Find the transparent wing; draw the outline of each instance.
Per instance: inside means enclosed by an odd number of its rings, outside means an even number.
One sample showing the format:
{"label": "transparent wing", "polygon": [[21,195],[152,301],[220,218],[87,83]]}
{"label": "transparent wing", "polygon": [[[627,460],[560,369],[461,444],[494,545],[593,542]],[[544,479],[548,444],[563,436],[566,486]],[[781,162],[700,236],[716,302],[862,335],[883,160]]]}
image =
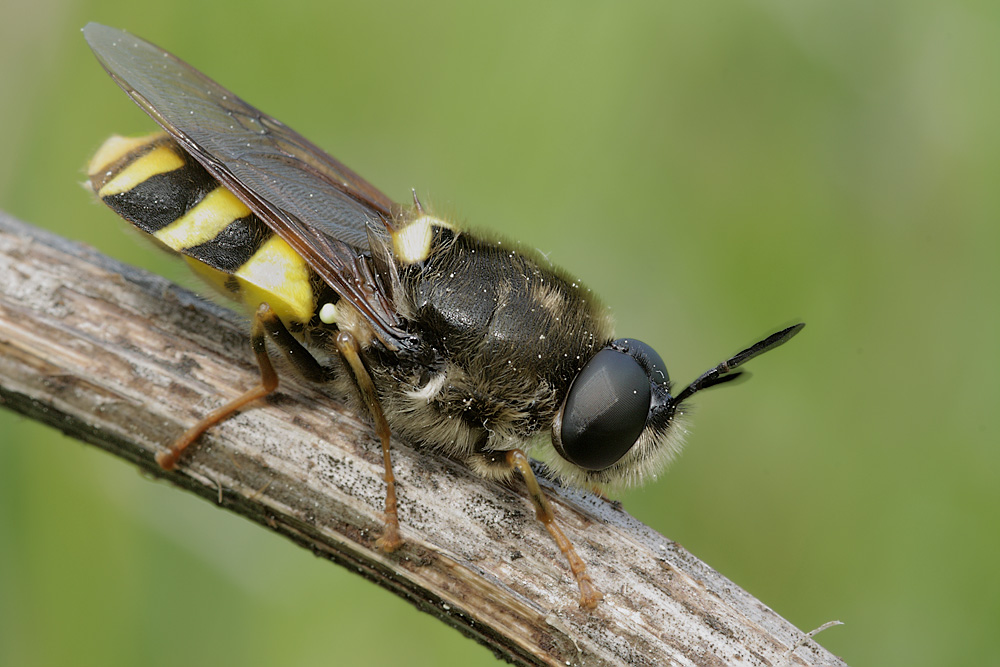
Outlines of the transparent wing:
{"label": "transparent wing", "polygon": [[368,248],[368,226],[391,227],[395,206],[391,200],[360,176],[279,121],[264,114],[169,52],[123,31],[90,22],[82,32],[103,67],[121,88],[216,178],[248,205],[267,225],[305,259],[312,269],[369,320],[382,342],[395,349],[406,342],[407,335],[395,327],[399,323],[390,298],[376,281],[363,257]]}

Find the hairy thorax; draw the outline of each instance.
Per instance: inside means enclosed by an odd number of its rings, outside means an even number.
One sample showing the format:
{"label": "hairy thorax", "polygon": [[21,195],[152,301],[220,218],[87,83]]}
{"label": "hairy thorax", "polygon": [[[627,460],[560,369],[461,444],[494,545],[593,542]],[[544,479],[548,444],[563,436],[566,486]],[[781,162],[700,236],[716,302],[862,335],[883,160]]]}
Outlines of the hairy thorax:
{"label": "hairy thorax", "polygon": [[494,453],[525,446],[535,435],[550,428],[572,381],[584,364],[611,339],[611,324],[605,310],[582,285],[560,273],[535,253],[501,242],[463,234],[446,225],[431,225],[426,251],[409,262],[395,260],[395,303],[409,330],[421,332],[420,353],[397,358],[396,363],[372,363],[386,415],[391,415],[393,430],[403,438],[465,460],[484,474],[499,474],[501,466],[493,470]]}

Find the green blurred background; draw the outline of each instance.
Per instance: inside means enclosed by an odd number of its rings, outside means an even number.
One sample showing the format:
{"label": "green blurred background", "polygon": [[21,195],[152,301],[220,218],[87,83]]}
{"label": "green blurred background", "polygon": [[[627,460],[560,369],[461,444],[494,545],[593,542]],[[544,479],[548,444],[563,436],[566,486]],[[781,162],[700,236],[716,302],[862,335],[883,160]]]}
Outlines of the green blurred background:
{"label": "green blurred background", "polygon": [[[176,279],[184,269],[144,245],[78,185],[91,152],[112,132],[145,133],[153,127],[96,65],[78,29],[91,19],[128,29],[170,49],[323,146],[400,201],[414,188],[438,211],[523,240],[582,278],[615,309],[620,333],[641,337],[662,352],[677,382],[684,382],[765,333],[799,318],[809,325],[788,347],[753,363],[750,383],[701,395],[687,451],[664,478],[623,496],[627,508],[807,631],[833,618],[846,622],[818,639],[853,666],[992,663],[1000,615],[997,440],[1000,187],[1000,3],[912,0],[762,0],[738,2],[340,2],[142,3],[3,0],[0,43],[0,207],[17,216]],[[356,576],[89,448],[9,413],[0,413],[0,665],[341,664],[398,665],[493,664],[491,653]]]}

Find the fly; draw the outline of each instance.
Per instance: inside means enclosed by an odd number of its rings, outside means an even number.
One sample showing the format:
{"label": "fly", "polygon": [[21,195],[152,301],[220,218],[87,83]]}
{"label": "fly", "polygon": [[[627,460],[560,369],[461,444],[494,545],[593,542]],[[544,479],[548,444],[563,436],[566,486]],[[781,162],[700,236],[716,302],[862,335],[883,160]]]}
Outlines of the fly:
{"label": "fly", "polygon": [[489,479],[523,478],[537,514],[564,554],[579,587],[581,607],[593,609],[603,597],[560,527],[530,467],[525,448],[539,436],[550,436],[539,452],[553,473],[567,483],[591,489],[634,485],[661,471],[680,449],[685,402],[698,391],[737,379],[743,363],[788,341],[802,329],[802,323],[780,330],[712,368],[676,393],[662,358],[647,344],[632,338],[615,338],[608,312],[587,289],[538,253],[504,241],[475,235],[425,209],[418,200],[403,207],[284,124],[254,108],[172,54],[127,33],[93,23],[84,28],[84,36],[110,77],[164,130],[143,138],[109,138],[89,164],[90,184],[97,196],[122,217],[185,259],[206,282],[253,313],[251,342],[261,373],[260,384],[206,416],[156,458],[164,469],[174,469],[184,453],[208,428],[278,387],[268,348],[268,340],[309,380],[327,384],[372,422],[382,446],[386,485],[385,528],[376,545],[390,553],[402,545],[390,448],[391,433],[421,448],[445,452]]}

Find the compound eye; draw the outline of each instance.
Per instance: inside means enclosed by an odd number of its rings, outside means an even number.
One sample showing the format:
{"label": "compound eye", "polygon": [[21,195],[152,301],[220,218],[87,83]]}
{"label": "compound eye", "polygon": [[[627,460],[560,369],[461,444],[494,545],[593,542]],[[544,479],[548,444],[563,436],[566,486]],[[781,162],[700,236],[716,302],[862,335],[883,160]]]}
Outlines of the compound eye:
{"label": "compound eye", "polygon": [[619,339],[612,344],[618,346],[623,346],[630,355],[639,355],[643,357],[648,368],[649,375],[648,379],[668,391],[670,382],[666,366],[659,354],[649,345],[641,341],[634,339]]}
{"label": "compound eye", "polygon": [[569,461],[587,470],[603,470],[614,464],[633,446],[645,427],[651,405],[651,391],[650,378],[631,355],[606,347],[592,358],[580,372],[571,386],[563,407],[557,435],[553,440],[558,453]]}

